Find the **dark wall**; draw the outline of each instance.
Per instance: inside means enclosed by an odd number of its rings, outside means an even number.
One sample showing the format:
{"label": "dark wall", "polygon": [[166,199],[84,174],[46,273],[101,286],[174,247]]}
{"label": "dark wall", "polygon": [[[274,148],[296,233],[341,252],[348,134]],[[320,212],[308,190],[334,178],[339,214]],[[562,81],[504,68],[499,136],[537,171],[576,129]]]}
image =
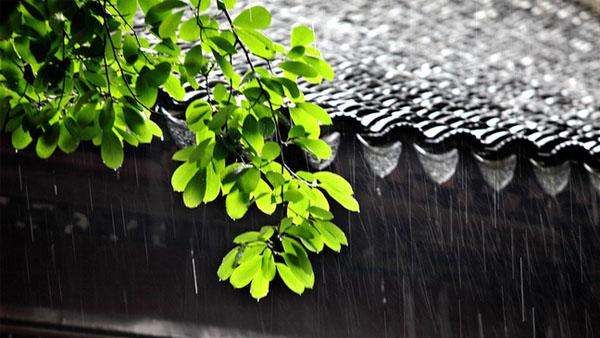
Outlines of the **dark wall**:
{"label": "dark wall", "polygon": [[228,221],[221,201],[193,210],[186,209],[169,184],[174,147],[157,144],[127,151],[124,167],[116,173],[102,166],[96,149],[82,149],[73,155],[57,155],[44,162],[28,152],[13,153],[3,137],[0,160],[0,310],[3,327],[65,328],[74,332],[96,332],[169,336],[236,336],[273,335],[319,337],[600,337],[600,199],[581,169],[575,165],[569,187],[555,198],[543,193],[525,161],[519,161],[513,182],[498,194],[485,184],[472,157],[462,152],[455,176],[443,185],[435,185],[424,172],[410,144],[405,144],[398,167],[385,180],[374,176],[363,159],[361,147],[351,136],[345,136],[332,170],[341,173],[353,183],[362,209],[359,215],[336,210],[337,218],[347,233],[351,244],[338,255],[328,252],[313,259],[317,282],[315,288],[298,297],[275,282],[268,297],[256,303],[245,290],[237,291],[216,279],[216,267],[237,233],[266,221],[255,212],[238,222]]}

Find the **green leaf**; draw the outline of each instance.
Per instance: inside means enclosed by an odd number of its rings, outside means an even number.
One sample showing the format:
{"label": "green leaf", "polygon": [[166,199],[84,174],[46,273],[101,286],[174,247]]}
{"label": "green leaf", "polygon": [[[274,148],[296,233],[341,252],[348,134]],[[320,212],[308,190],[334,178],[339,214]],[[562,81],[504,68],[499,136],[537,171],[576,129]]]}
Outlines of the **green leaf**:
{"label": "green leaf", "polygon": [[273,226],[262,226],[260,230],[260,236],[262,240],[269,240],[273,235],[275,231]]}
{"label": "green leaf", "polygon": [[181,39],[182,39],[188,42],[194,42],[199,39],[200,33],[200,28],[199,28],[195,17],[185,21],[180,27],[179,35]]}
{"label": "green leaf", "polygon": [[300,202],[304,197],[304,196],[298,189],[292,188],[288,188],[288,189],[284,191],[284,200],[289,201],[295,203]]}
{"label": "green leaf", "polygon": [[332,233],[326,228],[324,224],[330,222],[317,222],[316,221],[315,226],[318,230],[321,233],[323,242],[331,249],[336,252],[340,252],[341,248],[341,244],[340,239],[339,239]]}
{"label": "green leaf", "polygon": [[185,90],[181,84],[180,83],[179,79],[173,75],[169,75],[168,79],[166,81],[163,85],[164,90],[174,99],[178,101],[182,101],[184,99],[185,95]]}
{"label": "green leaf", "polygon": [[291,59],[297,59],[303,56],[305,51],[305,48],[302,46],[295,46],[289,51],[287,56]]}
{"label": "green leaf", "polygon": [[207,63],[207,61],[204,57],[202,51],[202,46],[195,46],[189,50],[185,56],[184,63],[185,68],[189,76],[193,77],[197,75]]}
{"label": "green leaf", "polygon": [[321,234],[313,227],[307,222],[303,222],[302,224],[295,226],[290,227],[286,229],[286,233],[294,236],[299,239],[304,246],[309,250],[314,252],[318,252],[322,251],[324,245]]}
{"label": "green leaf", "polygon": [[287,237],[284,237],[282,241],[284,248],[284,252],[283,256],[286,264],[298,279],[303,282],[305,287],[311,289],[314,285],[314,273],[312,267],[305,250],[297,241]]}
{"label": "green leaf", "polygon": [[318,76],[318,72],[312,67],[305,63],[297,61],[283,61],[279,66],[280,68],[289,72],[297,75],[311,78]]}
{"label": "green leaf", "polygon": [[145,20],[147,24],[152,25],[156,24],[161,21],[165,19],[169,14],[172,9],[184,7],[187,5],[184,2],[176,0],[165,0],[158,3],[150,8],[146,14]]}
{"label": "green leaf", "polygon": [[194,8],[195,8],[200,12],[206,11],[210,6],[210,2],[213,0],[190,0],[190,1]]}
{"label": "green leaf", "polygon": [[214,200],[218,197],[220,191],[221,185],[221,181],[219,176],[214,170],[212,165],[208,165],[206,169],[206,189],[203,200],[206,203],[210,202]]}
{"label": "green leaf", "polygon": [[[150,7],[151,8],[159,2],[162,0],[138,0],[140,7],[145,14],[149,11]],[[129,0],[125,0],[123,1],[127,1]]]}
{"label": "green leaf", "polygon": [[120,13],[125,17],[134,15],[137,9],[137,0],[117,0],[117,9],[118,7]]}
{"label": "green leaf", "polygon": [[243,124],[242,133],[246,142],[252,147],[257,154],[260,154],[264,145],[264,139],[260,132],[258,121],[252,115],[248,115],[245,119]]}
{"label": "green leaf", "polygon": [[300,295],[304,292],[305,287],[302,281],[300,281],[288,266],[282,263],[276,263],[276,268],[278,273],[280,277],[288,288],[294,292]]}
{"label": "green leaf", "polygon": [[252,280],[259,270],[261,265],[262,257],[261,255],[257,255],[252,258],[239,265],[233,272],[230,277],[230,281],[231,285],[235,288],[242,288],[248,285]]}
{"label": "green leaf", "polygon": [[331,65],[324,60],[320,59],[312,66],[315,67],[321,76],[325,79],[329,81],[333,81],[335,74],[334,70]]}
{"label": "green leaf", "polygon": [[332,153],[331,147],[324,141],[319,139],[300,138],[293,141],[297,144],[308,151],[316,157],[320,159],[327,159],[331,157]]}
{"label": "green leaf", "polygon": [[314,206],[310,206],[308,210],[313,217],[323,220],[330,220],[334,218],[334,216],[330,211]]}
{"label": "green leaf", "polygon": [[43,159],[47,159],[52,155],[56,148],[58,143],[59,133],[60,129],[58,125],[54,125],[46,132],[39,137],[36,144],[36,152],[39,157]]}
{"label": "green leaf", "polygon": [[220,50],[228,54],[235,54],[236,50],[233,44],[231,43],[226,39],[219,36],[213,36],[209,38]]}
{"label": "green leaf", "polygon": [[257,301],[264,297],[268,294],[269,290],[269,280],[266,279],[262,273],[256,273],[253,278],[251,283],[250,292],[251,296],[257,300]]}
{"label": "green leaf", "polygon": [[261,239],[261,233],[257,231],[248,231],[239,235],[234,238],[233,243],[238,244],[244,244],[250,242],[257,241]]}
{"label": "green leaf", "polygon": [[234,19],[233,24],[238,27],[253,29],[264,29],[269,27],[271,23],[271,14],[267,9],[262,6],[254,6],[248,8],[244,10]]}
{"label": "green leaf", "polygon": [[307,133],[302,125],[296,125],[290,129],[288,133],[288,138],[291,139],[303,137],[307,136]]}
{"label": "green leaf", "polygon": [[[314,139],[318,138],[320,133],[320,129],[318,120],[306,111],[297,107],[291,107],[290,110],[290,115],[295,125],[294,127],[298,126],[302,127],[304,132],[308,133],[308,136]],[[294,131],[293,136],[298,138],[301,134],[301,131]],[[292,130],[290,130],[290,134],[292,134]]]}
{"label": "green leaf", "polygon": [[105,165],[112,169],[116,169],[121,166],[124,158],[123,146],[119,138],[115,135],[113,131],[105,131],[102,136],[101,153],[101,157]]}
{"label": "green leaf", "polygon": [[172,186],[175,192],[183,192],[186,188],[189,182],[199,170],[195,162],[185,162],[176,169],[172,176],[171,181]]}
{"label": "green leaf", "polygon": [[107,85],[106,78],[104,74],[97,73],[89,71],[88,72],[87,70],[82,72],[83,77],[91,84],[98,87],[106,87]]}
{"label": "green leaf", "polygon": [[161,85],[166,82],[170,74],[171,70],[171,63],[167,62],[161,62],[153,69],[147,72],[146,77],[149,84],[154,87],[157,87]]}
{"label": "green leaf", "polygon": [[227,195],[226,200],[226,209],[227,213],[232,219],[236,220],[242,218],[246,213],[248,209],[248,197],[237,189]]}
{"label": "green leaf", "polygon": [[153,80],[151,80],[152,74],[146,66],[141,72],[136,81],[135,89],[138,99],[147,107],[153,106],[156,101],[158,93],[157,87],[152,85]]}
{"label": "green leaf", "polygon": [[280,154],[280,147],[279,143],[271,141],[269,141],[265,143],[263,147],[261,156],[264,160],[271,161],[277,158]]}
{"label": "green leaf", "polygon": [[270,249],[266,249],[263,254],[261,269],[263,276],[266,280],[271,281],[275,276],[276,271],[275,260],[271,250]]}
{"label": "green leaf", "polygon": [[299,46],[303,46],[310,45],[315,39],[313,30],[308,27],[304,25],[298,25],[293,28],[291,34],[291,47]]}
{"label": "green leaf", "polygon": [[252,29],[238,28],[237,33],[239,37],[242,42],[249,50],[253,54],[257,56],[268,60],[272,60],[276,53],[276,48],[273,41],[260,32]]}
{"label": "green leaf", "polygon": [[280,77],[276,80],[278,81],[283,85],[289,94],[290,98],[291,99],[295,99],[300,98],[300,91],[297,86],[296,82],[293,81],[289,79],[282,77]]}
{"label": "green leaf", "polygon": [[262,242],[256,242],[245,245],[243,248],[242,253],[239,260],[239,264],[241,264],[249,260],[254,258],[258,255],[261,255],[262,253],[267,247],[266,243]]}
{"label": "green leaf", "polygon": [[115,114],[112,101],[107,101],[100,112],[99,117],[99,124],[101,128],[105,131],[107,131],[111,130],[114,124],[115,120]]}
{"label": "green leaf", "polygon": [[190,146],[183,148],[175,152],[172,157],[172,160],[177,161],[182,161],[184,162],[189,161],[190,156],[195,152],[196,146]]}
{"label": "green leaf", "polygon": [[272,171],[266,172],[266,176],[268,180],[274,188],[280,187],[282,185],[286,182],[286,180],[282,174],[278,172]]}
{"label": "green leaf", "polygon": [[205,171],[200,171],[196,173],[188,183],[183,193],[183,197],[184,205],[189,208],[194,208],[198,206],[202,202],[204,195],[206,186],[205,177]]}
{"label": "green leaf", "polygon": [[253,195],[256,199],[255,201],[257,208],[266,214],[270,215],[276,210],[277,204],[273,203],[271,197],[272,197],[272,193],[271,189],[268,185],[264,180],[260,179],[254,191]]}
{"label": "green leaf", "polygon": [[26,148],[32,141],[29,131],[24,130],[22,125],[19,126],[19,127],[12,132],[11,138],[12,144],[15,149],[20,150]]}
{"label": "green leaf", "polygon": [[58,143],[58,147],[65,153],[71,153],[76,150],[79,144],[79,140],[72,135],[68,130],[64,123],[60,127]]}
{"label": "green leaf", "polygon": [[212,130],[216,132],[222,128],[225,124],[227,122],[227,118],[229,117],[231,113],[237,109],[237,106],[233,105],[229,105],[231,106],[226,106],[219,109],[219,110],[213,117],[208,126]]}
{"label": "green leaf", "polygon": [[305,111],[322,124],[327,125],[331,125],[332,123],[331,117],[328,114],[323,108],[313,103],[307,102],[303,102],[301,103],[297,103],[296,106]]}
{"label": "green leaf", "polygon": [[319,221],[314,224],[319,228],[320,233],[326,232],[330,233],[338,242],[344,245],[348,245],[348,242],[344,232],[337,226],[333,223],[328,221]]}
{"label": "green leaf", "polygon": [[224,76],[232,82],[233,88],[237,88],[241,81],[240,76],[235,70],[230,62],[225,58],[219,55],[215,55],[215,57],[220,68]]}
{"label": "green leaf", "polygon": [[354,194],[351,186],[344,178],[336,174],[325,171],[314,173],[314,177],[318,179],[320,183],[320,187],[326,191],[330,196],[348,210],[359,212],[359,207],[358,202],[354,199],[353,194]]}
{"label": "green leaf", "polygon": [[239,248],[237,247],[227,253],[222,260],[217,272],[220,281],[227,280],[231,275],[234,269],[234,265],[236,261],[239,252]]}
{"label": "green leaf", "polygon": [[125,59],[125,61],[129,64],[133,64],[138,59],[140,51],[139,52],[139,47],[134,37],[130,35],[125,35],[124,39],[123,40],[123,55]]}
{"label": "green leaf", "polygon": [[209,120],[212,113],[212,109],[211,105],[207,102],[198,98],[187,106],[185,114],[186,118],[186,122],[189,128],[194,131],[205,127],[204,121]]}
{"label": "green leaf", "polygon": [[[217,0],[218,4],[218,6],[224,6],[227,9],[232,9],[234,8],[237,1],[238,0]],[[222,7],[218,7],[220,8]]]}
{"label": "green leaf", "polygon": [[43,6],[40,8],[38,5],[37,1],[33,1],[33,3],[31,3],[27,1],[20,1],[20,3],[24,6],[28,13],[36,19],[40,21],[46,21],[44,13]]}
{"label": "green leaf", "polygon": [[254,191],[259,181],[260,177],[260,173],[258,169],[252,167],[245,170],[241,174],[238,179],[238,185],[242,191],[246,193],[250,193]]}
{"label": "green leaf", "polygon": [[181,23],[181,19],[183,15],[183,11],[180,11],[170,15],[160,24],[159,29],[159,36],[163,39],[170,38],[174,39],[179,25]]}

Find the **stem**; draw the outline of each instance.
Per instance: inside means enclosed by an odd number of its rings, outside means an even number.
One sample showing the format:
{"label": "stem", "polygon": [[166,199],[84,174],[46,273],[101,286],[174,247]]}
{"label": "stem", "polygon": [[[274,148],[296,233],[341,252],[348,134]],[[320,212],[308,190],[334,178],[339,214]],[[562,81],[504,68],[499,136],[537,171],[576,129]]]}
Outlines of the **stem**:
{"label": "stem", "polygon": [[103,25],[105,28],[110,45],[112,50],[115,57],[115,60],[120,70],[122,79],[131,95],[133,99],[152,114],[152,110],[149,108],[138,99],[136,94],[134,93],[129,84],[125,78],[125,73],[123,68],[120,62],[108,27],[106,17],[106,9],[103,13],[104,21]]}
{"label": "stem", "polygon": [[[240,39],[234,27],[233,22],[228,12],[225,8],[220,9],[224,14],[228,22],[232,32],[237,42],[242,50],[244,54],[248,64],[252,70],[253,74],[256,74],[255,68],[252,62],[248,51]],[[282,163],[282,176],[284,171],[284,166],[286,166],[283,150],[281,143],[282,141],[278,124],[278,119],[274,112],[272,104],[269,98],[267,96],[267,101],[271,110],[271,114],[275,124],[276,138],[278,142],[280,150],[280,156]],[[256,77],[257,82],[262,92],[266,92],[262,83],[259,77]],[[281,194],[283,198],[283,184],[281,188]],[[283,207],[282,210],[283,213]]]}
{"label": "stem", "polygon": [[[123,21],[126,26],[131,30],[138,45],[140,47],[142,47],[137,34],[134,28],[128,23],[126,19],[118,9],[116,6],[114,6],[110,0],[107,0],[108,4],[115,10],[118,15]],[[148,63],[152,63],[151,62],[146,55],[143,50],[140,49],[140,50],[142,54]]]}

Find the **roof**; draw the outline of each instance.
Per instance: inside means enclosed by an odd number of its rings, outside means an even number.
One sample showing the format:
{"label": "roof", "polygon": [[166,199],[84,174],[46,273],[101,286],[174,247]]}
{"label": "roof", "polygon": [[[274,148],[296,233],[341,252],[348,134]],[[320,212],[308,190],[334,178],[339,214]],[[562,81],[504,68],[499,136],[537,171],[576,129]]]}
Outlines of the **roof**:
{"label": "roof", "polygon": [[[277,40],[286,41],[289,27],[298,22],[313,26],[317,33],[318,45],[337,71],[334,82],[317,86],[304,84],[306,98],[323,105],[345,130],[361,135],[363,145],[390,150],[409,132],[434,153],[466,146],[482,159],[508,161],[516,153],[523,153],[536,163],[551,164],[552,168],[564,167],[564,161],[583,161],[591,174],[600,162],[600,41],[600,20],[587,8],[570,1],[556,0],[531,1],[523,0],[506,1],[450,2],[445,0],[371,1],[267,0],[265,5],[273,11],[274,24],[270,32]],[[175,133],[186,134],[181,128],[175,128]]]}

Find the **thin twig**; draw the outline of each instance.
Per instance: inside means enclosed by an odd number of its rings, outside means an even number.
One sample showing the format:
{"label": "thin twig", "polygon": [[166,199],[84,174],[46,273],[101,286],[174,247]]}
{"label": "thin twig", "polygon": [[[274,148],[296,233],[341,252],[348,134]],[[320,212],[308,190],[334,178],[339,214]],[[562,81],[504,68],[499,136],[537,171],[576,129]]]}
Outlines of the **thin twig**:
{"label": "thin twig", "polygon": [[[125,77],[125,72],[119,60],[118,55],[111,36],[110,37],[110,32],[105,19],[103,24],[107,33],[107,37],[111,46],[111,48],[115,57],[115,60],[120,70],[122,79],[131,95],[134,100],[151,113],[152,113],[152,110],[139,100],[136,95],[131,88]],[[106,9],[103,13],[104,18],[106,19]]]}
{"label": "thin twig", "polygon": [[[114,6],[110,0],[107,0],[108,4],[112,7],[123,21],[126,26],[131,30],[137,43],[139,47],[142,47],[141,43],[135,30],[127,21],[127,20],[118,9],[116,6]],[[151,62],[146,55],[144,51],[140,49],[140,50],[142,54],[148,63],[152,63]]]}

